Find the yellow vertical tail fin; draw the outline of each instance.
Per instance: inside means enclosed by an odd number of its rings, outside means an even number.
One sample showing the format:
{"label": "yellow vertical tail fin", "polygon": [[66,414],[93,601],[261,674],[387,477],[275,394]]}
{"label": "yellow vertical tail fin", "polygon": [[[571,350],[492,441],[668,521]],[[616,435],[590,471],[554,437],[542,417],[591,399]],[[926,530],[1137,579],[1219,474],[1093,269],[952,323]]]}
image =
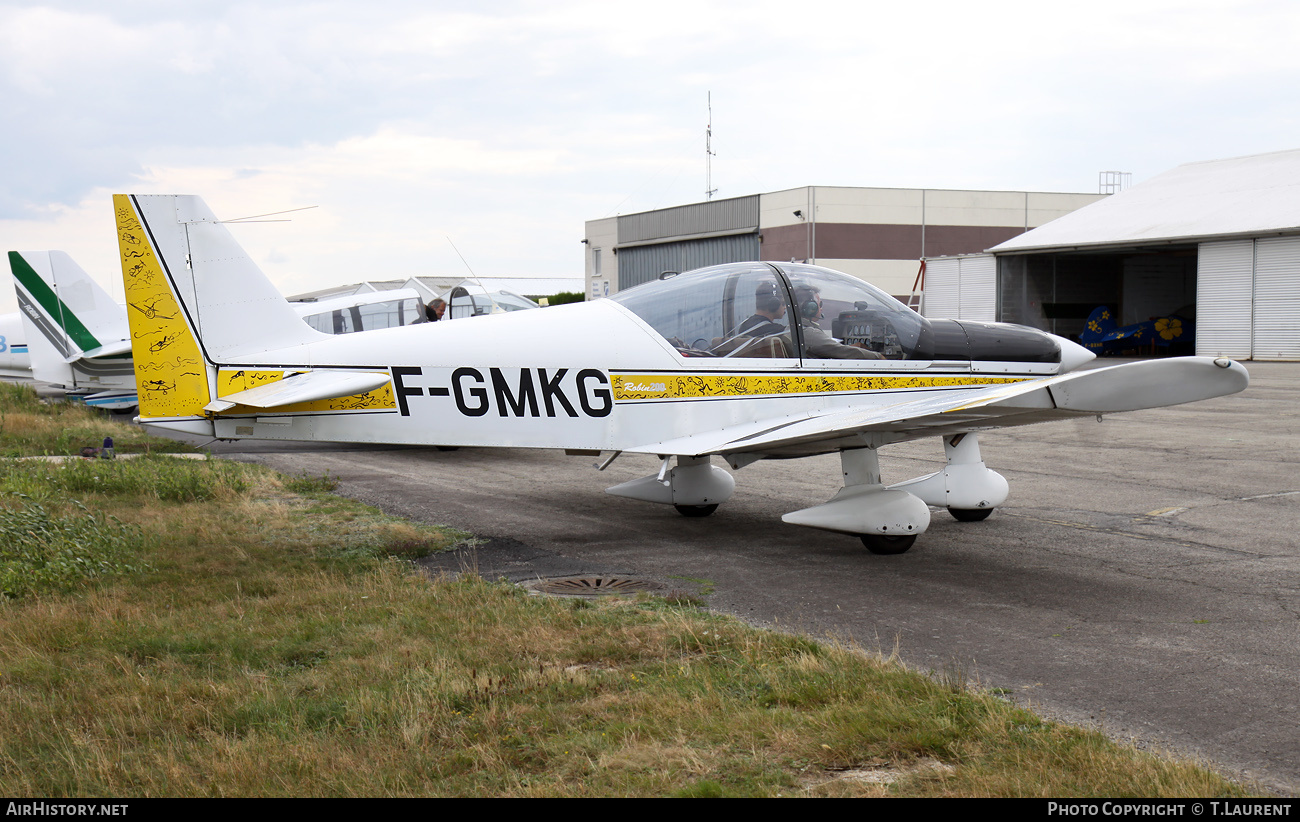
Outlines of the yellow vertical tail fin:
{"label": "yellow vertical tail fin", "polygon": [[175,286],[160,257],[133,198],[129,195],[113,195],[126,296],[141,419],[204,416],[203,407],[212,400],[209,369],[195,333],[175,292]]}

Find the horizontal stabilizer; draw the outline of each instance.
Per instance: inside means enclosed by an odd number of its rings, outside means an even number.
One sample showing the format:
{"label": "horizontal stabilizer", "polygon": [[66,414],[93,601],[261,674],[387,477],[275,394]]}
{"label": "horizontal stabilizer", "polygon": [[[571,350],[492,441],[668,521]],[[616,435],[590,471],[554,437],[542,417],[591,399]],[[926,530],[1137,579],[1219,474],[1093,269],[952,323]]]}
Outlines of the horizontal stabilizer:
{"label": "horizontal stabilizer", "polygon": [[116,357],[130,354],[132,350],[130,339],[125,339],[103,345],[96,348],[66,357],[65,361],[70,363],[83,359],[94,359]]}
{"label": "horizontal stabilizer", "polygon": [[206,406],[205,410],[218,413],[238,405],[260,408],[270,408],[292,404],[345,397],[366,393],[388,384],[391,380],[387,372],[369,371],[327,371],[323,370],[295,374],[276,382],[224,396]]}
{"label": "horizontal stabilizer", "polygon": [[136,391],[110,391],[100,392],[80,397],[84,404],[88,406],[110,410],[121,411],[127,410],[138,406],[138,396]]}

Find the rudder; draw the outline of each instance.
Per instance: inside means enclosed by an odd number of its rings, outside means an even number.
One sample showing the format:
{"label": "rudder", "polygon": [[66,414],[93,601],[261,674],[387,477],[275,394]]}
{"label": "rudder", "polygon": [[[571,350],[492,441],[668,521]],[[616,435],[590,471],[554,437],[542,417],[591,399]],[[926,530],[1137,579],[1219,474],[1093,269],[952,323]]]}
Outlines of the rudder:
{"label": "rudder", "polygon": [[210,370],[202,355],[195,335],[186,319],[149,234],[129,195],[114,195],[114,207],[126,296],[141,419],[149,419],[203,416],[203,408],[210,400]]}

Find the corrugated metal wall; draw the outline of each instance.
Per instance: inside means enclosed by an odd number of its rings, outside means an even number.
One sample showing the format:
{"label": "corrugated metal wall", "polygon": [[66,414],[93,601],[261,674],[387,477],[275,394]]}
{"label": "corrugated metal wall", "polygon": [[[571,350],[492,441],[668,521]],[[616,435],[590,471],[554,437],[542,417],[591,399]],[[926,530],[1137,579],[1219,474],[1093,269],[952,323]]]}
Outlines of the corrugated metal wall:
{"label": "corrugated metal wall", "polygon": [[925,316],[990,322],[996,320],[997,300],[997,259],[992,255],[971,255],[931,260],[927,261],[925,284]]}
{"label": "corrugated metal wall", "polygon": [[957,318],[960,310],[960,279],[961,269],[959,259],[954,257],[940,259],[926,260],[923,316],[938,318]]}
{"label": "corrugated metal wall", "polygon": [[620,290],[654,280],[664,271],[683,272],[710,265],[732,262],[755,261],[759,259],[760,247],[757,233],[624,248],[619,253],[618,277]]}
{"label": "corrugated metal wall", "polygon": [[1209,243],[1200,244],[1197,274],[1197,353],[1206,356],[1224,356],[1262,360],[1300,360],[1300,238],[1286,237]]}
{"label": "corrugated metal wall", "polygon": [[1196,353],[1202,356],[1223,356],[1245,359],[1251,356],[1252,282],[1254,243],[1250,240],[1204,243],[1199,246],[1197,272],[1197,296]]}
{"label": "corrugated metal wall", "polygon": [[959,318],[974,321],[991,322],[996,320],[997,293],[996,260],[993,255],[980,255],[961,258],[961,286],[960,291]]}
{"label": "corrugated metal wall", "polygon": [[618,286],[620,290],[654,280],[664,271],[682,272],[705,266],[731,262],[755,261],[761,258],[758,235],[759,197],[755,195],[622,216],[618,217]]}
{"label": "corrugated metal wall", "polygon": [[1300,359],[1300,237],[1256,239],[1254,295],[1255,305],[1253,359]]}
{"label": "corrugated metal wall", "polygon": [[757,230],[759,217],[759,196],[750,196],[688,205],[618,217],[618,244],[624,244],[659,239],[742,229]]}

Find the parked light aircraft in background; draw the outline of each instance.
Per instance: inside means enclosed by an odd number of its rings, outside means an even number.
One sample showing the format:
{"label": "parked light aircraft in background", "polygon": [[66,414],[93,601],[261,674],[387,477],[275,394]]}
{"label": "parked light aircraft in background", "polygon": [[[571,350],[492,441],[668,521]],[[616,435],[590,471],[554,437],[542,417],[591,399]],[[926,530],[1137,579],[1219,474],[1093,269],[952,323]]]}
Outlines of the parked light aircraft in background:
{"label": "parked light aircraft in background", "polygon": [[[61,387],[88,405],[114,411],[134,410],[138,403],[126,307],[119,304],[64,251],[17,251],[8,253],[20,312],[0,317],[0,377],[26,378]],[[418,293],[411,288],[391,291],[367,292],[316,302],[291,304],[306,324],[326,333],[348,333],[425,322],[425,310]],[[132,307],[147,314],[156,310],[150,303]]]}
{"label": "parked light aircraft in background", "polygon": [[31,363],[26,342],[26,334],[21,317],[17,312],[0,315],[0,377],[17,378],[31,378]]}
{"label": "parked light aircraft in background", "polygon": [[290,304],[308,326],[324,333],[342,334],[417,324],[427,321],[425,308],[418,291],[408,288],[346,295],[312,302],[299,302]]}
{"label": "parked light aircraft in background", "polygon": [[463,284],[455,287],[446,296],[448,306],[445,319],[457,319],[539,308],[538,304],[527,298],[506,290],[498,290],[490,293],[481,285]]}
{"label": "parked light aircraft in background", "polygon": [[62,387],[77,394],[88,405],[114,410],[130,410],[138,404],[125,309],[111,298],[68,254],[61,251],[10,251],[9,258],[19,309],[26,330],[32,375],[38,381]]}
{"label": "parked light aircraft in background", "polygon": [[[610,488],[611,494],[672,505],[687,516],[707,515],[732,495],[736,481],[710,459],[718,455],[736,469],[760,460],[840,452],[845,486],[828,502],[784,515],[783,521],[858,536],[873,553],[901,553],[930,525],[929,505],[946,508],[960,520],[981,520],[1008,497],[1007,481],[984,465],[977,440],[981,430],[1182,403],[1242,391],[1249,381],[1244,367],[1229,360],[1190,357],[1079,371],[1094,355],[1067,340],[1020,326],[922,318],[878,289],[852,277],[812,265],[738,262],[665,278],[594,302],[341,336],[327,336],[307,328],[201,200],[191,196],[115,195],[114,201],[144,423],[215,437],[550,448],[587,453],[645,453],[662,459],[658,473]],[[941,437],[948,465],[936,473],[887,486],[881,482],[877,448],[921,437]]]}

